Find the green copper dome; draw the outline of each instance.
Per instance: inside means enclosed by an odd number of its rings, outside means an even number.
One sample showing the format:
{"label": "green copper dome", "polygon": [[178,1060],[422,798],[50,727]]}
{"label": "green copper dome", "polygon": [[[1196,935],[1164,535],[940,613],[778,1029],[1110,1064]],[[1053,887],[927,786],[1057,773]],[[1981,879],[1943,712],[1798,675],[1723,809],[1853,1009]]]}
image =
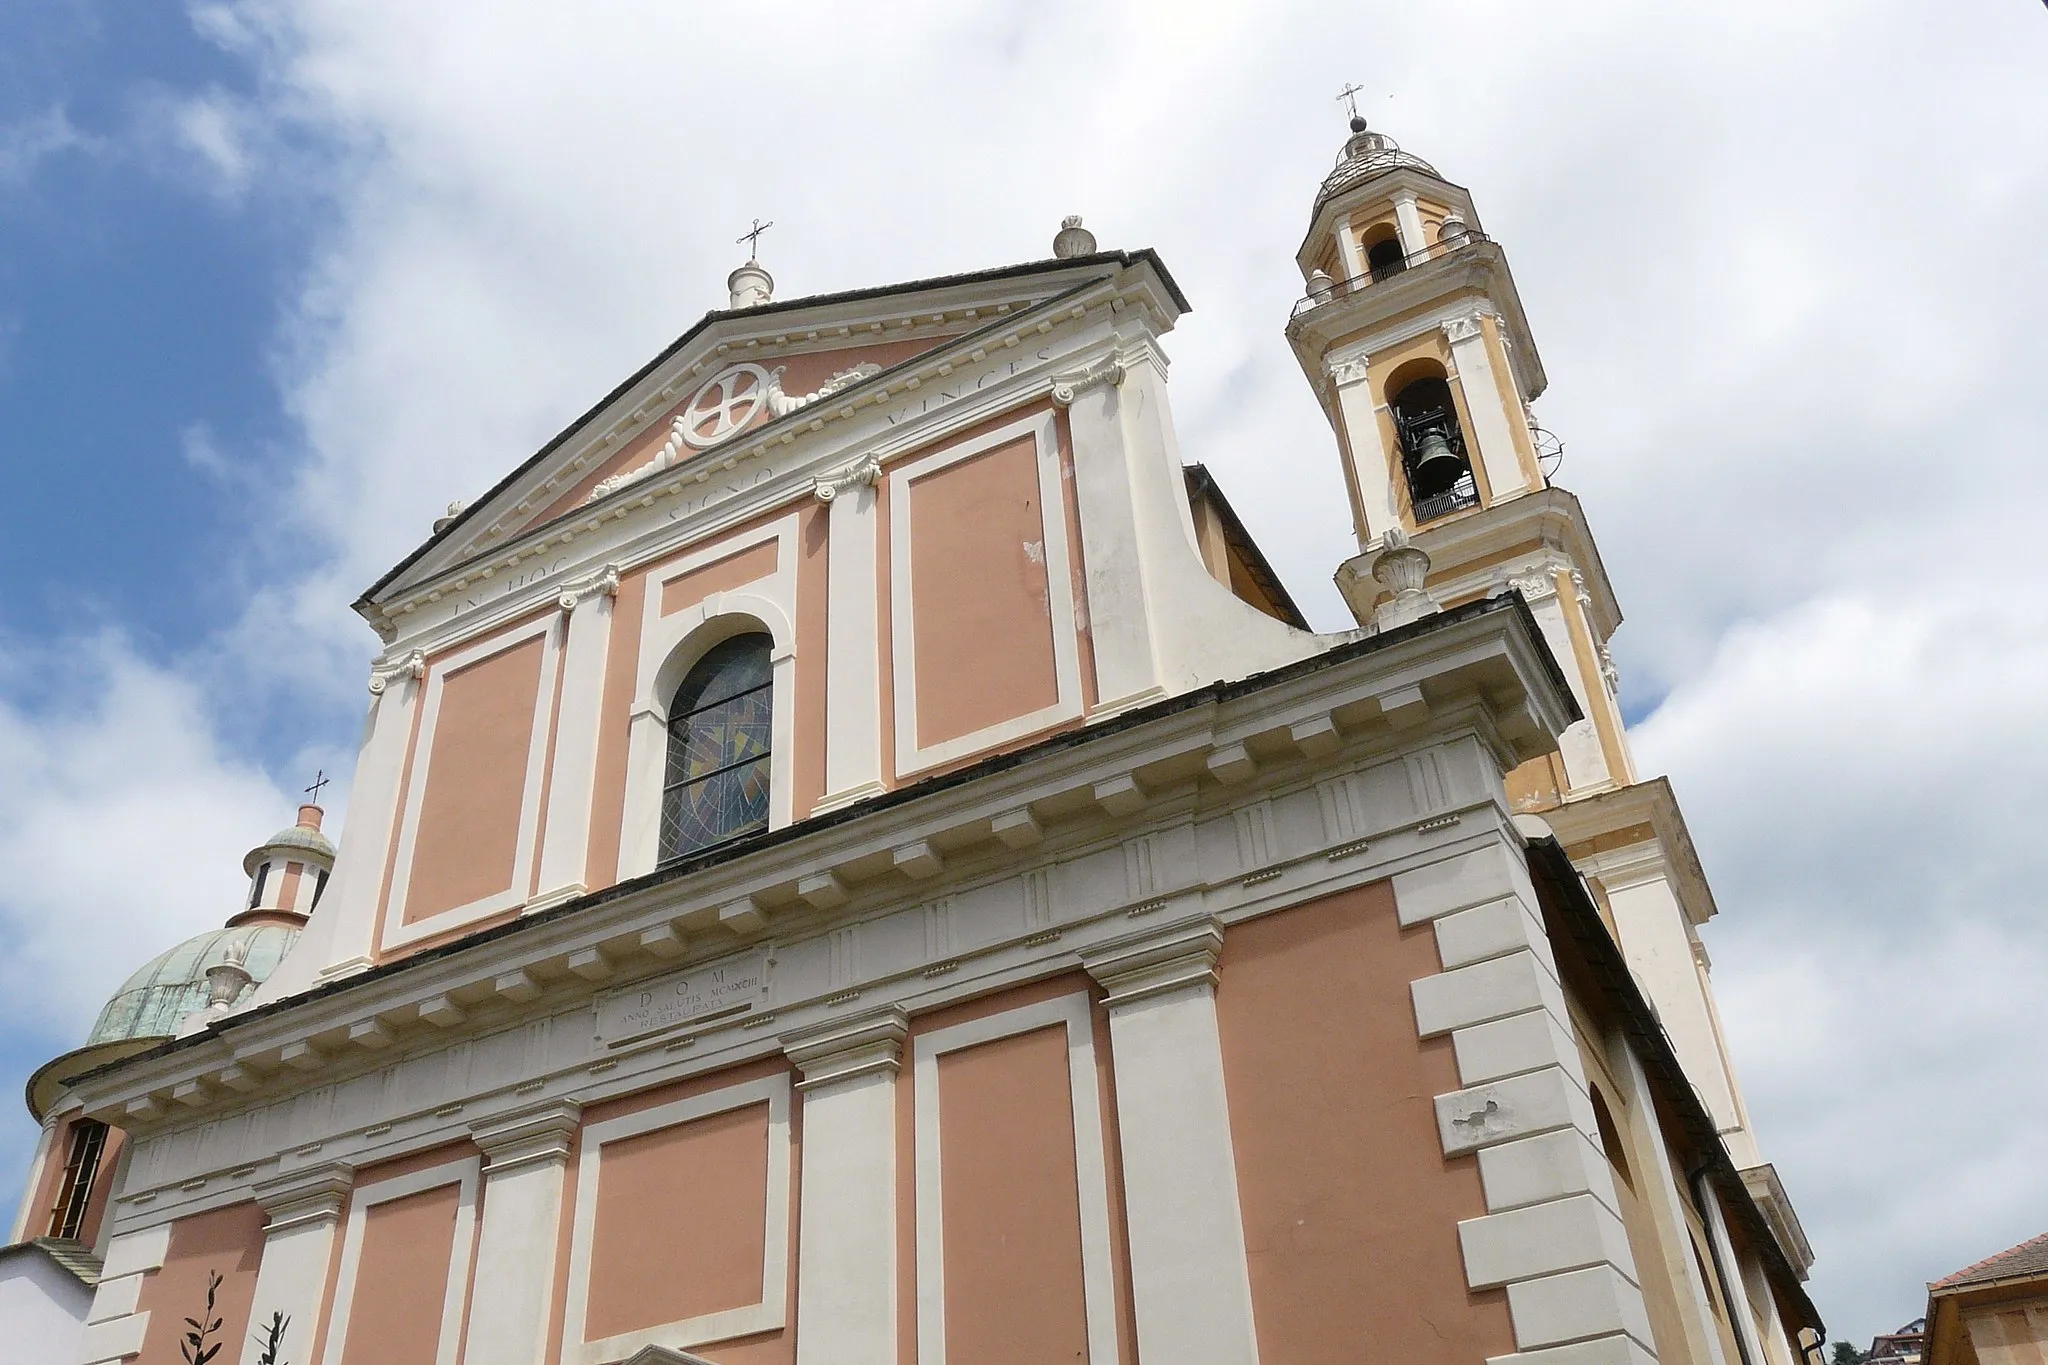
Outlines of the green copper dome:
{"label": "green copper dome", "polygon": [[227,960],[231,944],[241,943],[247,952],[243,965],[253,980],[244,997],[269,976],[298,937],[300,928],[271,922],[245,924],[200,934],[153,958],[130,977],[104,1007],[87,1040],[86,1047],[128,1039],[174,1037],[181,1019],[208,1004],[207,969]]}

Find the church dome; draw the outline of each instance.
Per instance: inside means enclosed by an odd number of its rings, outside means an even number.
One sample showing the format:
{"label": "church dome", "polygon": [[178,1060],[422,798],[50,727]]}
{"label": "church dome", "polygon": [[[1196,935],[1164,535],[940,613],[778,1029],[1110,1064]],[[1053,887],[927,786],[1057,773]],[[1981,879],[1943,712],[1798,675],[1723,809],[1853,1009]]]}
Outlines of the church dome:
{"label": "church dome", "polygon": [[1352,135],[1347,141],[1334,169],[1322,184],[1315,201],[1316,211],[1332,199],[1378,176],[1403,168],[1414,169],[1434,177],[1438,175],[1434,167],[1420,158],[1403,151],[1386,135],[1368,129],[1364,119],[1355,117],[1351,121]]}
{"label": "church dome", "polygon": [[86,1047],[138,1038],[168,1038],[178,1034],[180,1021],[209,1004],[207,969],[229,962],[238,944],[243,955],[241,965],[251,981],[236,997],[244,998],[267,978],[299,936],[299,927],[274,921],[246,923],[197,935],[151,959],[131,975],[103,1008],[86,1042]]}

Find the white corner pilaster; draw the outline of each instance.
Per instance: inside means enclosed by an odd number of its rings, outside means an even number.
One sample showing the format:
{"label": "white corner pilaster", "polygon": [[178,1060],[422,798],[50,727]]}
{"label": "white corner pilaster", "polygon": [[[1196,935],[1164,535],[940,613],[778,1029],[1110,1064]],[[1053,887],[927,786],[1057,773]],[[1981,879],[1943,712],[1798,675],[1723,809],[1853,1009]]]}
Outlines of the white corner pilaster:
{"label": "white corner pilaster", "polygon": [[1570,686],[1583,718],[1572,723],[1558,738],[1559,754],[1564,763],[1569,796],[1607,790],[1615,784],[1593,717],[1596,700],[1591,689],[1596,685],[1576,666],[1577,654],[1560,595],[1560,574],[1569,582],[1572,569],[1553,561],[1537,565],[1532,573],[1505,579],[1506,586],[1522,594]]}
{"label": "white corner pilaster", "polygon": [[[1466,434],[1478,452],[1493,502],[1500,502],[1530,488],[1510,426],[1510,413],[1501,398],[1479,313],[1475,312],[1443,323],[1474,430]],[[1513,414],[1514,420],[1523,420],[1519,410]]]}
{"label": "white corner pilaster", "polygon": [[530,914],[584,895],[591,816],[593,808],[602,695],[619,573],[609,564],[597,572],[563,585],[558,603],[567,618],[546,825],[543,835],[538,892],[525,908]]}
{"label": "white corner pilaster", "polygon": [[[1684,1070],[1726,1141],[1745,1144],[1744,1157],[1754,1151],[1729,1070],[1684,910],[1673,885],[1671,868],[1660,842],[1653,840],[1587,858],[1583,871],[1599,879],[1614,917],[1617,937],[1630,970],[1648,996]],[[1755,1164],[1738,1157],[1738,1165]]]}
{"label": "white corner pilaster", "polygon": [[878,573],[878,533],[875,484],[879,469],[871,456],[816,484],[813,494],[829,507],[827,585],[826,793],[812,813],[850,804],[882,793]]}
{"label": "white corner pilaster", "polygon": [[1220,923],[1206,918],[1176,924],[1084,954],[1083,965],[1107,990],[1124,1177],[1136,1331],[1140,1358],[1186,1365],[1255,1365],[1258,1352],[1215,1002],[1216,962],[1224,938]]}
{"label": "white corner pilaster", "polygon": [[484,1155],[482,1213],[476,1256],[473,1300],[488,1310],[471,1314],[464,1351],[465,1359],[516,1365],[539,1365],[546,1352],[567,1162],[580,1121],[580,1105],[573,1101],[557,1101],[472,1125],[470,1134]]}
{"label": "white corner pilaster", "polygon": [[87,1316],[81,1340],[81,1365],[107,1365],[140,1355],[151,1314],[137,1309],[144,1276],[163,1267],[168,1251],[171,1224],[167,1221],[149,1228],[117,1235],[109,1243],[95,1295]]}
{"label": "white corner pilaster", "polygon": [[893,1006],[784,1040],[786,1052],[799,1069],[803,1133],[799,1228],[797,1365],[890,1365],[896,1358],[896,1079],[908,1026],[907,1014]]}
{"label": "white corner pilaster", "polygon": [[1403,924],[1432,923],[1444,971],[1410,983],[1419,1037],[1450,1036],[1464,1088],[1435,1097],[1440,1142],[1447,1157],[1476,1155],[1488,1212],[1457,1226],[1469,1287],[1506,1289],[1518,1352],[1495,1360],[1526,1365],[1639,1365],[1656,1360],[1656,1349],[1612,1178],[1599,1145],[1598,1125],[1553,953],[1522,855],[1505,841],[1395,876],[1398,917]]}
{"label": "white corner pilaster", "polygon": [[1122,420],[1118,382],[1071,383],[1062,390],[1068,415],[1087,591],[1087,612],[1101,700],[1097,714],[1127,709],[1164,696],[1151,625],[1152,612],[1139,509]]}
{"label": "white corner pilaster", "polygon": [[1413,193],[1404,190],[1395,195],[1394,202],[1397,230],[1404,253],[1412,262],[1427,252],[1428,244],[1416,197]]}
{"label": "white corner pilaster", "polygon": [[1680,1314],[1693,1359],[1701,1365],[1736,1365],[1725,1360],[1712,1312],[1710,1291],[1701,1274],[1699,1258],[1694,1254],[1678,1176],[1670,1164],[1670,1149],[1662,1133],[1650,1085],[1632,1043],[1618,1031],[1605,1042],[1611,1072],[1615,1073],[1629,1117],[1630,1157],[1638,1174],[1637,1189],[1654,1225],[1667,1272],[1676,1292]]}
{"label": "white corner pilaster", "polygon": [[22,1198],[14,1222],[10,1242],[17,1243],[30,1239],[30,1226],[40,1214],[46,1216],[47,1211],[36,1208],[36,1195],[41,1185],[46,1164],[51,1158],[59,1116],[54,1105],[52,1111],[44,1116],[36,1148],[30,1164]]}
{"label": "white corner pilaster", "polygon": [[268,1218],[249,1322],[250,1333],[264,1333],[276,1314],[285,1321],[276,1358],[281,1361],[309,1360],[344,1206],[353,1182],[353,1171],[347,1164],[331,1163],[258,1183],[253,1192]]}
{"label": "white corner pilaster", "polygon": [[1363,550],[1393,526],[1400,525],[1399,498],[1388,453],[1382,440],[1368,375],[1368,357],[1362,351],[1355,354],[1326,357],[1325,368],[1334,385],[1353,482],[1357,490],[1364,523],[1356,528],[1358,546]]}
{"label": "white corner pilaster", "polygon": [[1701,1178],[1696,1185],[1697,1196],[1724,1292],[1723,1297],[1744,1358],[1744,1365],[1769,1365],[1750,1298],[1745,1276],[1729,1233],[1720,1193],[1711,1178]]}
{"label": "white corner pilaster", "polygon": [[306,966],[312,970],[278,970],[253,999],[259,1003],[310,985],[365,970],[372,964],[378,898],[396,827],[404,765],[424,687],[426,665],[417,651],[398,664],[372,672],[372,699],[350,798],[350,819],[342,837],[327,890],[292,956],[313,948]]}

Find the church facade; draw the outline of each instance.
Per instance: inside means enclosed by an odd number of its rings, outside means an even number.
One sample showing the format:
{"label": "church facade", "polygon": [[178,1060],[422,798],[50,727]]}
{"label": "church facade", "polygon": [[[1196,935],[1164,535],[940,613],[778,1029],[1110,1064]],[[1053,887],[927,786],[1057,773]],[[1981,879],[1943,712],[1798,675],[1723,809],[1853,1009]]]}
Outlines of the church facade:
{"label": "church facade", "polygon": [[1286,1365],[1344,1359],[1794,1365],[1820,1336],[1797,1217],[1756,1143],[1722,1039],[1699,929],[1717,911],[1668,784],[1635,775],[1606,646],[1621,616],[1578,501],[1549,481],[1529,404],[1547,382],[1503,254],[1466,192],[1356,119],[1298,253],[1305,291],[1284,331],[1328,420],[1360,550],[1335,571],[1358,628],[1312,633],[1206,473],[1183,466],[1171,419],[1164,338],[1189,305],[1153,252],[1105,251],[1072,219],[1042,262],[787,302],[753,259],[731,276],[732,298],[435,533],[355,604],[381,640],[345,835],[328,845],[317,806],[250,856],[249,902],[230,924],[139,972],[86,1046],[39,1071],[29,1098],[45,1135],[13,1238],[94,1261],[79,1362],[178,1362],[197,1326],[220,1365],[577,1365],[696,1360],[728,1365]]}

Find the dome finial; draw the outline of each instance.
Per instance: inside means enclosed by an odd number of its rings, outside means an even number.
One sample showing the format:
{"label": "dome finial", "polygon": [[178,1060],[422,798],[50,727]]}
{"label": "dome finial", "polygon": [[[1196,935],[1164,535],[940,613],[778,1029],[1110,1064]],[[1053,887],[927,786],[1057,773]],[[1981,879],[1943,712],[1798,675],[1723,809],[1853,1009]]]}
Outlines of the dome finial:
{"label": "dome finial", "polygon": [[1365,88],[1355,83],[1347,83],[1337,96],[1338,100],[1346,102],[1350,116],[1349,123],[1350,129],[1354,134],[1365,132],[1367,125],[1357,109],[1356,95]]}

